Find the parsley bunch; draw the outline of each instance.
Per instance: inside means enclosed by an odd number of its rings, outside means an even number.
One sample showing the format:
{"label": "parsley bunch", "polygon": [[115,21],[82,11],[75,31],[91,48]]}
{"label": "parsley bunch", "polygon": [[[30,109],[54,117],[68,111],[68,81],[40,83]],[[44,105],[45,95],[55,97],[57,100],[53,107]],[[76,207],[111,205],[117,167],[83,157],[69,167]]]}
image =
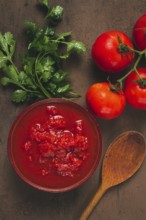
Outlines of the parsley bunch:
{"label": "parsley bunch", "polygon": [[26,21],[26,32],[27,40],[28,44],[27,51],[22,57],[22,69],[20,72],[17,67],[13,62],[13,58],[15,50],[16,42],[12,33],[8,32],[4,34],[0,33],[0,67],[2,75],[0,82],[3,86],[6,86],[12,84],[14,88],[11,98],[12,101],[17,103],[26,101],[30,101],[32,102],[46,98],[57,97],[71,98],[78,97],[78,95],[72,91],[70,83],[66,80],[69,74],[62,69],[62,62],[70,57],[70,55],[74,50],[78,53],[85,52],[86,49],[84,43],[74,40],[70,40],[71,32],[56,34],[56,28],[58,24],[62,19],[63,13],[63,8],[59,6],[52,7],[48,2],[48,0],[41,0],[40,4],[46,9],[46,14],[47,26],[43,27],[39,27],[38,25],[31,21]]}

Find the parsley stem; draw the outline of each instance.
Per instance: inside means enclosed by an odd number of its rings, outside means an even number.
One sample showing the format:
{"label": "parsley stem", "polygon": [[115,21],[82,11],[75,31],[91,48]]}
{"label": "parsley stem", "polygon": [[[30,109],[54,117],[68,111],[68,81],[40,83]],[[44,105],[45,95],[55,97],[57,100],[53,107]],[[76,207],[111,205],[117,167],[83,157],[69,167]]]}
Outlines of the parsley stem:
{"label": "parsley stem", "polygon": [[[17,85],[17,86],[27,92],[32,93],[37,93],[37,94],[39,93],[33,90],[27,89],[21,84],[13,80],[13,84]],[[8,56],[8,59],[11,64],[14,68],[17,73],[18,76],[20,74],[12,59],[10,59],[12,58]]]}
{"label": "parsley stem", "polygon": [[33,93],[36,94],[34,93],[38,94],[39,93],[33,90],[27,89],[23,86],[21,86],[23,85],[15,81],[12,81],[14,85],[16,85],[20,88],[29,93]]}
{"label": "parsley stem", "polygon": [[[35,74],[39,87],[43,93],[47,98],[51,98],[52,96],[44,87],[41,82],[38,76],[36,68],[37,63],[39,59],[40,54],[39,54],[36,59],[35,62],[35,69],[34,70]],[[44,53],[41,58],[45,56]]]}

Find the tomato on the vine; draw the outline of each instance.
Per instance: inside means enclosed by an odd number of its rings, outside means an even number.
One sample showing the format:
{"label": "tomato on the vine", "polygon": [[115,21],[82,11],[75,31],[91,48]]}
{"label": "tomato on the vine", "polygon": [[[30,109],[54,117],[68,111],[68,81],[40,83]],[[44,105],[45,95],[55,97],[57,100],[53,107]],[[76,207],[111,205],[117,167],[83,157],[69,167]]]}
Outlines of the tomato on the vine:
{"label": "tomato on the vine", "polygon": [[119,116],[123,111],[126,103],[126,99],[122,90],[118,91],[112,91],[110,83],[106,82],[99,82],[101,83],[96,83],[90,86],[86,94],[86,101],[89,108],[96,116],[105,119],[113,119]]}
{"label": "tomato on the vine", "polygon": [[138,68],[137,70],[138,74],[137,75],[136,71],[132,71],[129,76],[125,79],[124,87],[124,91],[127,101],[131,106],[135,108],[140,109],[146,110],[146,68]]}
{"label": "tomato on the vine", "polygon": [[97,38],[92,47],[92,57],[95,62],[99,68],[100,68],[104,71],[109,73],[113,73],[121,71],[130,65],[134,59],[133,45],[132,42],[126,34],[120,31],[114,30],[113,31],[109,31],[102,34]]}
{"label": "tomato on the vine", "polygon": [[140,50],[144,50],[146,47],[146,14],[145,14],[139,18],[136,22],[133,28],[133,38],[138,49]]}

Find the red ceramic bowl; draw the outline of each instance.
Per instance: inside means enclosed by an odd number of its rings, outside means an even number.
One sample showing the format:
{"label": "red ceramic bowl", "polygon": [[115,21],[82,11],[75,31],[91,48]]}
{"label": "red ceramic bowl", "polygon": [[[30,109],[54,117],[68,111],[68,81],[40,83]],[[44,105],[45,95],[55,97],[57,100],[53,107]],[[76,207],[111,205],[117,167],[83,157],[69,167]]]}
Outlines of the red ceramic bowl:
{"label": "red ceramic bowl", "polygon": [[49,192],[64,192],[76,188],[86,181],[95,171],[100,161],[102,148],[100,130],[96,121],[88,111],[75,102],[62,99],[55,98],[53,99],[47,99],[33,104],[24,109],[16,119],[11,127],[8,139],[8,155],[12,166],[21,179],[30,185],[38,189]]}

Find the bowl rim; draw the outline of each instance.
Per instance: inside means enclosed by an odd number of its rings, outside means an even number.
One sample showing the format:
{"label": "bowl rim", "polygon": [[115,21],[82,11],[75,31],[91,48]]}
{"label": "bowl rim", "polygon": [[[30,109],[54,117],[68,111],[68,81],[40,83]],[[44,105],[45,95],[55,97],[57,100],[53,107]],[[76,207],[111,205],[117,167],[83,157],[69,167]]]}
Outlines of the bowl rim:
{"label": "bowl rim", "polygon": [[[99,163],[101,159],[102,151],[102,141],[101,132],[99,126],[99,125],[96,120],[92,113],[85,108],[81,105],[71,100],[66,99],[62,98],[48,98],[50,99],[46,99],[38,101],[26,107],[17,115],[10,128],[9,134],[8,135],[7,148],[8,158],[14,170],[19,177],[26,183],[36,189],[47,192],[65,192],[73,189],[76,188],[81,185],[91,177],[97,168]],[[13,156],[12,147],[12,143],[13,133],[15,129],[19,123],[25,116],[27,114],[37,107],[47,103],[50,104],[50,103],[54,103],[69,104],[76,107],[90,118],[90,121],[95,124],[94,125],[96,128],[98,134],[99,140],[98,155],[93,165],[89,171],[83,178],[76,182],[68,186],[62,187],[53,188],[53,187],[42,186],[32,181],[23,174],[15,162],[15,158]]]}

